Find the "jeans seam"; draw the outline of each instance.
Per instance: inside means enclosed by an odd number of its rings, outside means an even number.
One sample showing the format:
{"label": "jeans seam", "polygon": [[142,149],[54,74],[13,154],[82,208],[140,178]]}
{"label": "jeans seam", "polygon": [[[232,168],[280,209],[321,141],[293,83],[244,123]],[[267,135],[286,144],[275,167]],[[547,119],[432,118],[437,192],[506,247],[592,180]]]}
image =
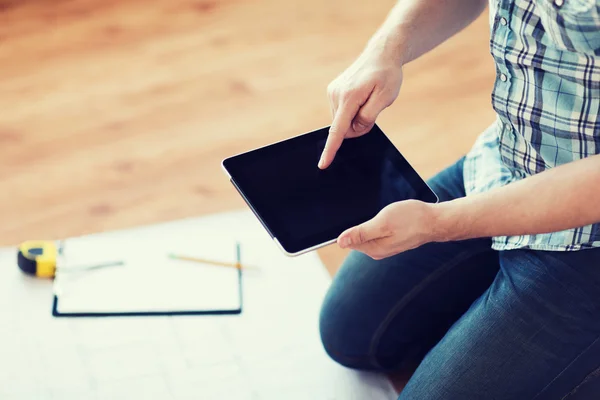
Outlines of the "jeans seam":
{"label": "jeans seam", "polygon": [[470,258],[485,252],[488,249],[483,249],[477,252],[466,251],[457,255],[457,256],[447,262],[441,267],[428,276],[404,296],[397,303],[383,320],[377,329],[376,329],[370,344],[369,349],[368,356],[372,364],[381,369],[383,367],[378,361],[376,355],[376,349],[384,333],[391,322],[400,311],[412,300],[419,294],[433,281],[460,264]]}
{"label": "jeans seam", "polygon": [[599,367],[593,371],[584,378],[584,380],[577,385],[568,393],[560,400],[565,400],[569,398],[571,396],[576,393],[579,388],[588,382],[588,381],[592,379],[590,378],[595,376],[600,377],[600,367]]}
{"label": "jeans seam", "polygon": [[[582,355],[599,341],[600,341],[600,335],[595,340],[574,358],[561,372],[557,374],[555,378],[553,379],[536,394],[532,399],[532,400],[536,399],[562,375],[567,371],[569,367],[579,359]],[[574,388],[561,399],[563,400],[569,397],[575,391],[586,380],[581,382]],[[600,369],[599,367],[590,374],[592,374]]]}
{"label": "jeans seam", "polygon": [[357,362],[362,364],[366,361],[367,363],[372,361],[372,357],[368,354],[363,356],[363,355],[350,356],[337,350],[337,349],[330,345],[325,346],[325,350],[332,355],[341,360],[348,363],[355,363]]}

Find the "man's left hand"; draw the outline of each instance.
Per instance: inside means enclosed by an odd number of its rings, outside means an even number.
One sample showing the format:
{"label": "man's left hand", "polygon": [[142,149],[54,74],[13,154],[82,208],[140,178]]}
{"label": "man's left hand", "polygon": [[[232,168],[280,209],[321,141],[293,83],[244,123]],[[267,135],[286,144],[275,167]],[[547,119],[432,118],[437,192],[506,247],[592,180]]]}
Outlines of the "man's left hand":
{"label": "man's left hand", "polygon": [[382,259],[420,246],[434,240],[436,230],[434,205],[416,200],[408,200],[390,204],[379,212],[373,219],[345,231],[338,237],[338,244],[343,248],[348,248],[362,252],[376,260]]}

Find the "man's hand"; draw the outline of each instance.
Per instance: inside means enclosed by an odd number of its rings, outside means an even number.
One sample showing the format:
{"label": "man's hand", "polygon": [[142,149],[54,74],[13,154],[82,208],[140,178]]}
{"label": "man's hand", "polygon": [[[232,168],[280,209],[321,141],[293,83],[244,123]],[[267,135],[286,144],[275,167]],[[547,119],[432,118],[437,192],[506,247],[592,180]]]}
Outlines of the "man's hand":
{"label": "man's hand", "polygon": [[362,224],[349,229],[342,233],[337,240],[340,247],[353,249],[364,253],[376,260],[385,258],[420,246],[436,239],[434,205],[416,200],[407,200],[388,205],[372,219]]}
{"label": "man's hand", "polygon": [[326,145],[319,162],[319,168],[324,169],[330,165],[344,139],[357,137],[369,132],[380,112],[392,104],[398,95],[402,82],[402,66],[421,56],[449,38],[469,24],[480,15],[487,5],[488,0],[450,0],[441,2],[437,0],[403,0],[397,2],[382,25],[375,33],[358,59],[328,86],[328,93],[333,119]]}
{"label": "man's hand", "polygon": [[400,60],[393,56],[394,52],[387,53],[382,49],[375,46],[365,50],[361,56],[345,71],[328,86],[328,94],[333,120],[325,147],[318,168],[325,169],[330,165],[345,138],[353,138],[363,135],[371,130],[378,116],[382,110],[391,105],[398,95],[402,81],[402,69]]}

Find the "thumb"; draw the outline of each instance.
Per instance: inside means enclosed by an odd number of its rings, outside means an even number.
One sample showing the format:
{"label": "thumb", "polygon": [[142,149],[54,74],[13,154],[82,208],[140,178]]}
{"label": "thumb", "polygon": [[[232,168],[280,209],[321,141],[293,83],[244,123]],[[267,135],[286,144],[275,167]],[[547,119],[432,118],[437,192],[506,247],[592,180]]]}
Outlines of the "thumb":
{"label": "thumb", "polygon": [[382,237],[382,231],[377,218],[375,218],[344,231],[338,238],[338,244],[343,248],[351,248],[363,245],[368,242]]}
{"label": "thumb", "polygon": [[353,132],[357,135],[361,135],[370,131],[373,127],[379,114],[387,106],[381,94],[377,95],[374,92],[363,106],[360,109],[354,119],[352,125]]}

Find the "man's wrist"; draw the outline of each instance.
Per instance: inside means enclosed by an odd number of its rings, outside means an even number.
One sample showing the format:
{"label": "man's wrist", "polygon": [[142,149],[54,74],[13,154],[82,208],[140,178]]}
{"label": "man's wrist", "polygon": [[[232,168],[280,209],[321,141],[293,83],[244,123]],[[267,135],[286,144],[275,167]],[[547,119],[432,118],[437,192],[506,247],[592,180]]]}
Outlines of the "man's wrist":
{"label": "man's wrist", "polygon": [[372,52],[383,58],[392,62],[400,67],[404,66],[410,59],[410,49],[409,42],[406,35],[404,35],[398,27],[386,27],[385,25],[378,30],[369,41],[366,47],[366,52]]}
{"label": "man's wrist", "polygon": [[432,232],[432,242],[446,242],[467,239],[471,237],[470,226],[471,225],[469,216],[465,211],[465,204],[459,199],[445,202],[431,204],[433,217]]}

